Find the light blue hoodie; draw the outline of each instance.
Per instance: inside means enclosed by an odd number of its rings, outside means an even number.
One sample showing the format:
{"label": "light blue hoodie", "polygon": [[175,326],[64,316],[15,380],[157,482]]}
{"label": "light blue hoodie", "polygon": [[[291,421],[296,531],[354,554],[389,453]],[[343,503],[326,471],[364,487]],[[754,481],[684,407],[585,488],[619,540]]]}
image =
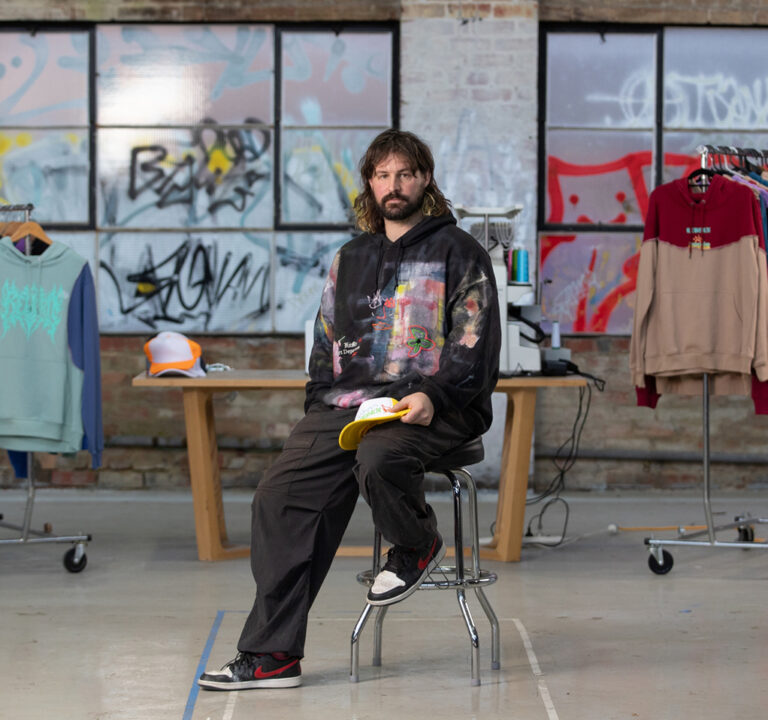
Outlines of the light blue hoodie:
{"label": "light blue hoodie", "polygon": [[24,255],[7,237],[0,240],[0,446],[9,450],[71,453],[85,448],[91,452],[94,467],[100,465],[103,440],[98,329],[93,281],[87,261],[67,246],[54,242],[40,255]]}

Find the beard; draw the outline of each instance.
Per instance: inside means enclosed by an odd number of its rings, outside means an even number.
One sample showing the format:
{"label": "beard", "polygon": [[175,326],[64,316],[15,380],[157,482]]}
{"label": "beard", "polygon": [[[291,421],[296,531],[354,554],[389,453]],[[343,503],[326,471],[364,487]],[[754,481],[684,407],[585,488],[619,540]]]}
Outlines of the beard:
{"label": "beard", "polygon": [[[405,220],[420,211],[423,203],[425,193],[423,192],[417,197],[410,198],[399,193],[394,192],[387,195],[378,203],[378,207],[382,215],[386,220],[395,221]],[[387,203],[394,199],[402,200],[401,204],[389,206]]]}

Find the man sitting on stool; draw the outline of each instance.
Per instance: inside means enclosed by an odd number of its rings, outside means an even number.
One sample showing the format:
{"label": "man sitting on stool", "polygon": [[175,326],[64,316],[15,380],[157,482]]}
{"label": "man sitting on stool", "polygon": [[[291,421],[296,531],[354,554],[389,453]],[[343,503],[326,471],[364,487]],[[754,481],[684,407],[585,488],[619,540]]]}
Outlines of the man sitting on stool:
{"label": "man sitting on stool", "polygon": [[[329,272],[315,324],[304,417],[293,429],[279,457],[260,482],[253,498],[251,564],[256,586],[255,602],[240,636],[237,656],[218,671],[204,673],[197,681],[202,688],[226,690],[299,686],[309,610],[329,569],[361,491],[384,538],[394,545],[368,593],[368,602],[379,605],[397,602],[415,591],[446,553],[433,510],[424,498],[424,465],[489,429],[492,417],[491,396],[497,380],[500,339],[498,301],[490,258],[480,244],[459,228],[433,177],[434,161],[428,146],[412,133],[389,129],[375,138],[361,161],[362,193],[354,203],[362,234],[339,248]],[[376,397],[394,397],[397,401],[390,411],[408,410],[401,418],[372,427],[354,452],[339,447],[339,432],[354,419],[361,402]]]}

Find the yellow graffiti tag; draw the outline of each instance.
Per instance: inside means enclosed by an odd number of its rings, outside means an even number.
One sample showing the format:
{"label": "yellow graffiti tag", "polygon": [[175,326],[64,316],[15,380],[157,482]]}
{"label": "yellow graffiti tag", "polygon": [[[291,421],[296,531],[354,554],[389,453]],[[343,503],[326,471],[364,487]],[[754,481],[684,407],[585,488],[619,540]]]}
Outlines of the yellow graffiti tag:
{"label": "yellow graffiti tag", "polygon": [[355,180],[354,176],[345,166],[338,162],[334,164],[334,170],[339,178],[347,194],[350,203],[353,204],[359,192]]}
{"label": "yellow graffiti tag", "polygon": [[221,149],[214,149],[210,154],[208,165],[208,169],[212,174],[216,174],[218,170],[219,179],[228,172],[232,165],[232,162]]}

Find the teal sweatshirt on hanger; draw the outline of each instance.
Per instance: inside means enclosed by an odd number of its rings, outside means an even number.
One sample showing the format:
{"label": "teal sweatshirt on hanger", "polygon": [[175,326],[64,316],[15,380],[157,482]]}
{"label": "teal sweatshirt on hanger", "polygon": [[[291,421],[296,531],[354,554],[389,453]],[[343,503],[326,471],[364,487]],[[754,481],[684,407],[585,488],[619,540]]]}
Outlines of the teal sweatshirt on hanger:
{"label": "teal sweatshirt on hanger", "polygon": [[0,447],[13,451],[37,451],[59,453],[72,453],[82,449],[90,450],[94,467],[100,465],[103,440],[98,329],[93,281],[87,261],[65,244],[53,242],[41,255],[24,255],[7,237],[0,240]]}

